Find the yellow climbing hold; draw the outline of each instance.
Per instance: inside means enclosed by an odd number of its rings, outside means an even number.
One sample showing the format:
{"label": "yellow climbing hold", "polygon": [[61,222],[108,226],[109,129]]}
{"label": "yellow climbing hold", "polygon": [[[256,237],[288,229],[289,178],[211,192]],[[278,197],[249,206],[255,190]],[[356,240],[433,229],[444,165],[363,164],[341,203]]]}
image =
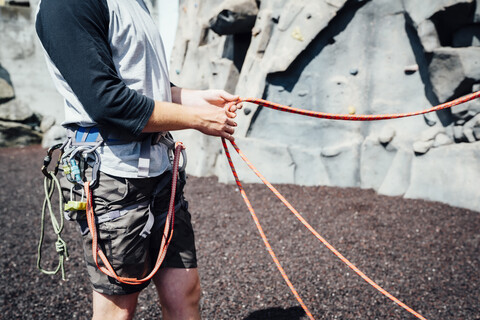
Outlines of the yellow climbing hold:
{"label": "yellow climbing hold", "polygon": [[301,32],[299,27],[297,25],[293,30],[291,36],[295,39],[299,41],[304,41],[304,38]]}
{"label": "yellow climbing hold", "polygon": [[351,116],[352,115],[356,113],[356,110],[354,106],[348,106],[348,112]]}

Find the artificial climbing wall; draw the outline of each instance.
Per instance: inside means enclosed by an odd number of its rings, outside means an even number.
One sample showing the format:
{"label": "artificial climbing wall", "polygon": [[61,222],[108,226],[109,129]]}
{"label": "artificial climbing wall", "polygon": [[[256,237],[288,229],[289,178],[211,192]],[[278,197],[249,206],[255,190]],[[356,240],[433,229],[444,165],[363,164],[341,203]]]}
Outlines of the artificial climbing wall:
{"label": "artificial climbing wall", "polygon": [[[286,105],[323,112],[369,114],[407,112],[426,108],[480,89],[480,7],[475,0],[429,0],[420,2],[412,0],[320,0],[316,1],[264,0],[192,1],[180,1],[180,21],[171,62],[172,81],[178,85],[190,88],[222,88],[246,97],[262,98]],[[383,194],[440,201],[480,211],[480,190],[477,186],[480,176],[480,101],[474,101],[449,110],[412,118],[364,123],[314,119],[280,112],[247,104],[238,119],[237,143],[266,177],[276,183],[372,188]],[[176,135],[186,142],[189,155],[189,173],[200,176],[215,175],[223,182],[233,182],[218,139],[201,136],[194,131]],[[245,165],[239,165],[240,176],[247,182],[259,182]]]}

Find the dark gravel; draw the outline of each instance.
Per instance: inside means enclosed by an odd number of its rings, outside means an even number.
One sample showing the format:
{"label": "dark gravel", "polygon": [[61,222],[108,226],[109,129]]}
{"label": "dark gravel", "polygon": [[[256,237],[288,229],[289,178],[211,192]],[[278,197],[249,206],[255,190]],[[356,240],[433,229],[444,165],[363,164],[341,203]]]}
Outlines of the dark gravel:
{"label": "dark gravel", "polygon": [[[349,188],[310,187],[279,185],[279,189],[317,230],[334,246],[369,276],[405,303],[429,319],[480,319],[479,241],[480,217],[479,213],[438,203],[375,195],[374,191]],[[306,319],[305,315],[283,281],[266,250],[235,186],[219,184],[215,178],[190,178],[186,191],[194,221],[203,291],[202,312],[203,319]],[[59,276],[45,276],[36,270],[36,255],[43,190],[40,168],[45,152],[39,146],[15,149],[0,149],[0,226],[1,230],[0,253],[1,272],[0,319],[88,319],[91,315],[90,307],[91,299],[75,224],[68,223],[64,235],[70,250],[70,259],[67,263],[67,281],[62,281]],[[273,247],[296,288],[317,319],[415,319],[410,314],[370,287],[316,240],[273,196],[263,185],[247,185],[246,189]],[[153,319],[161,317],[154,290],[150,287],[141,294],[136,319]],[[44,256],[46,264],[54,261],[55,255],[49,246]],[[54,238],[49,228],[47,247]]]}

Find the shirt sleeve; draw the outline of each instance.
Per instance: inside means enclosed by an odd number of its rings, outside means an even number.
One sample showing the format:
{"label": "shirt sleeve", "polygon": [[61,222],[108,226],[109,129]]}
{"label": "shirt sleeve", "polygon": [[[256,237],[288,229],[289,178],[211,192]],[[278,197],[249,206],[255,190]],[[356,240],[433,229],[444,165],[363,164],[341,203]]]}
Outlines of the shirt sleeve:
{"label": "shirt sleeve", "polygon": [[154,109],[154,101],[147,97],[127,87],[117,74],[109,43],[109,12],[106,0],[41,0],[35,26],[39,38],[48,55],[82,104],[85,110],[93,120],[102,128],[107,129],[112,127],[135,136],[139,135],[148,121]]}

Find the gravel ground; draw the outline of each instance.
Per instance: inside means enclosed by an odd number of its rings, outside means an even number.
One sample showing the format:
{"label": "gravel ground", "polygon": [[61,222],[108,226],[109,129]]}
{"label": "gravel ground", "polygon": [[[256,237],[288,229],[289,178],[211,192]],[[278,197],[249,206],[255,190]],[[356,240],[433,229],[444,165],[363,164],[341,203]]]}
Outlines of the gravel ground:
{"label": "gravel ground", "polygon": [[[480,288],[479,269],[480,217],[479,213],[434,202],[379,196],[372,191],[350,188],[306,187],[280,184],[279,189],[320,234],[370,277],[402,301],[429,319],[480,319]],[[219,184],[215,178],[189,178],[186,194],[190,204],[196,235],[203,294],[201,309],[203,319],[281,319],[296,320],[307,318],[287,287],[265,249],[251,218],[234,185]],[[62,281],[60,277],[43,275],[36,268],[36,255],[41,207],[43,199],[42,175],[39,170],[45,151],[35,146],[15,149],[0,149],[0,226],[1,230],[0,253],[1,270],[0,319],[86,319],[90,318],[90,291],[83,265],[81,249],[75,225],[68,222],[63,235],[69,246],[70,258],[67,264],[67,281]],[[247,185],[246,189],[269,239],[288,275],[316,319],[415,319],[411,315],[369,286],[313,237],[263,185]],[[141,295],[135,319],[156,319],[161,317],[154,290],[150,286]],[[50,249],[44,255],[45,264],[53,263],[55,255]],[[51,244],[53,237],[50,230],[47,245]]]}

